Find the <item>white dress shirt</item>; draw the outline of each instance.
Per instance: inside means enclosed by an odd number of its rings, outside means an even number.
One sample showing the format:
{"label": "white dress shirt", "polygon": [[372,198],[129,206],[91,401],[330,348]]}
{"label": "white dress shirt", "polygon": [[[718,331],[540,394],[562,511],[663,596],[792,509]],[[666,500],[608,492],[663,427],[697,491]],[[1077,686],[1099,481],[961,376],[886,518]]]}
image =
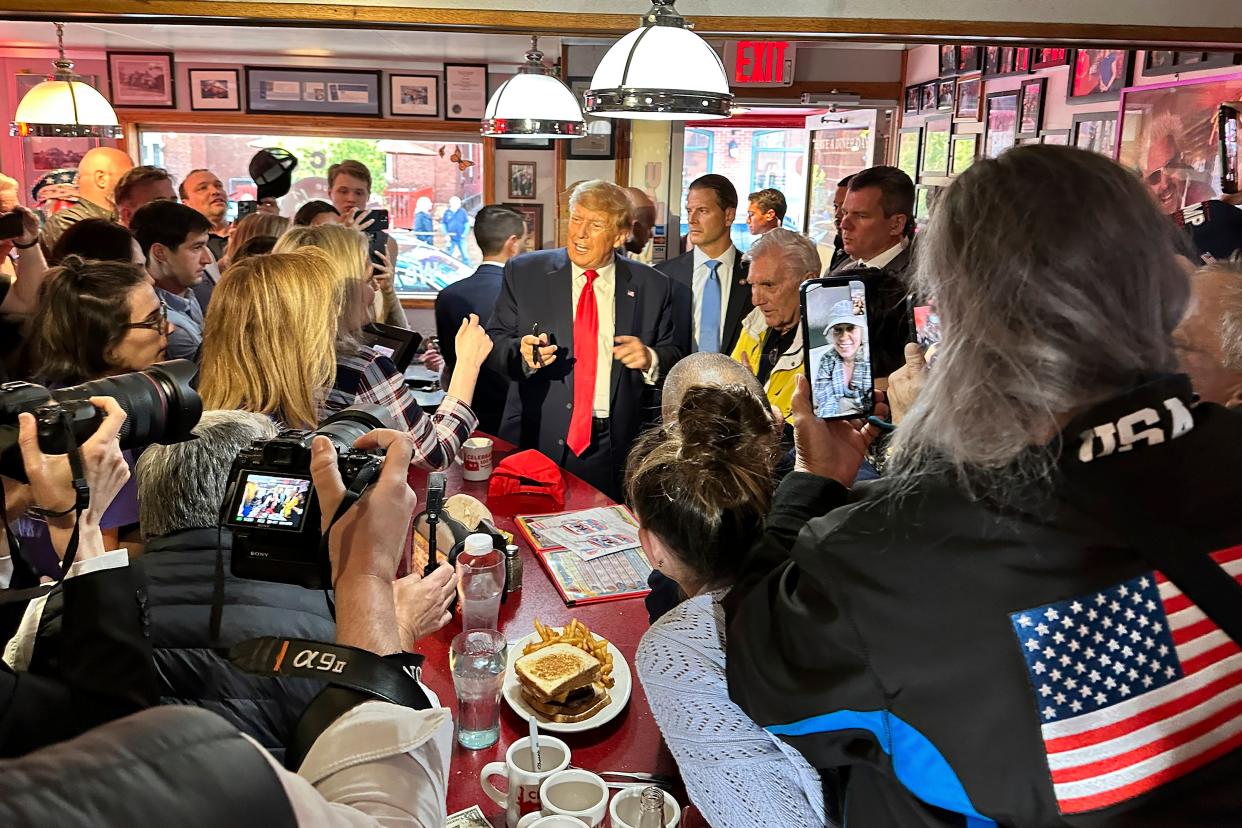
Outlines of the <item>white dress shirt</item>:
{"label": "white dress shirt", "polygon": [[[700,334],[700,317],[703,291],[708,279],[710,271],[706,263],[713,259],[696,246],[693,251],[694,267],[692,277],[692,291],[693,295],[692,318],[694,342],[698,342]],[[739,251],[731,244],[728,249],[715,260],[720,262],[717,271],[721,289],[720,320],[720,328],[717,339],[723,341],[723,336],[735,263]]]}
{"label": "white dress shirt", "polygon": [[906,248],[908,244],[907,240],[903,238],[896,244],[876,256],[872,259],[867,261],[859,260],[855,262],[855,266],[869,268],[882,269],[894,259]]}
{"label": "white dress shirt", "polygon": [[[594,393],[593,417],[604,418],[610,416],[611,375],[615,332],[615,259],[606,265],[595,269],[597,275],[592,285],[596,300],[598,318],[596,379]],[[586,282],[585,269],[572,264],[572,299],[571,310],[576,318],[579,299]],[[647,347],[652,366],[643,373],[645,383],[654,384],[658,375],[658,360],[654,351]]]}

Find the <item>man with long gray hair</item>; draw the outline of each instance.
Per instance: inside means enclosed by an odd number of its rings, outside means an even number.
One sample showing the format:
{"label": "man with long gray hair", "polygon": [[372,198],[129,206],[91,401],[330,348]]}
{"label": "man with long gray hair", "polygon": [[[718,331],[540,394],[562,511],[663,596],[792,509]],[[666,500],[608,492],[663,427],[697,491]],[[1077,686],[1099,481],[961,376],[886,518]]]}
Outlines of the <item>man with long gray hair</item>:
{"label": "man with long gray hair", "polygon": [[946,189],[920,248],[914,289],[936,299],[943,335],[937,360],[893,441],[887,477],[869,486],[856,502],[811,521],[795,536],[772,532],[751,554],[751,571],[725,599],[730,696],[757,722],[785,739],[822,772],[849,768],[842,815],[849,824],[893,826],[1036,825],[1142,826],[1235,824],[1242,809],[1242,719],[1232,707],[1242,668],[1242,594],[1234,575],[1242,558],[1242,521],[1237,512],[1236,470],[1242,466],[1242,413],[1196,401],[1189,380],[1179,374],[1173,336],[1191,291],[1176,232],[1135,176],[1103,157],[1073,148],[1030,145],[975,164]]}

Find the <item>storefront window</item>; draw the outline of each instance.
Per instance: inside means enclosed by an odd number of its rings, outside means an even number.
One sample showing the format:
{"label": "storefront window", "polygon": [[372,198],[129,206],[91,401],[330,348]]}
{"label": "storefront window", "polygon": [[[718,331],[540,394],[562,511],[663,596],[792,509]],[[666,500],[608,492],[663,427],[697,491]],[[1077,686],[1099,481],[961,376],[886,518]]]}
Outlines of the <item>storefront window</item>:
{"label": "storefront window", "polygon": [[[205,168],[214,171],[228,189],[231,216],[236,216],[236,202],[255,198],[256,188],[248,172],[249,160],[257,150],[268,147],[283,147],[298,158],[291,191],[279,201],[282,215],[291,217],[302,204],[315,199],[329,201],[326,174],[332,164],[348,159],[360,160],[371,171],[373,182],[370,207],[390,211],[390,233],[400,246],[395,283],[402,293],[432,293],[471,274],[482,258],[468,227],[458,246],[446,231],[443,219],[453,197],[461,200],[461,206],[471,219],[483,203],[482,143],[450,139],[406,140],[158,131],[143,128],[140,133],[142,163],[166,167],[179,183],[190,170]],[[422,198],[430,200],[434,228],[430,243],[413,235],[417,206]]]}

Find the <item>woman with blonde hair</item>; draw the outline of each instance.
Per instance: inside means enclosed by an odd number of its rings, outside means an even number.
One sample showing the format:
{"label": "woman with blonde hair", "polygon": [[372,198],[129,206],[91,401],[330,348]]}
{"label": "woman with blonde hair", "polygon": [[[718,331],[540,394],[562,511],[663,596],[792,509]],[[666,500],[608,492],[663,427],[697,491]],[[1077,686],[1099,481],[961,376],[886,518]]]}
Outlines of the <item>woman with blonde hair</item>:
{"label": "woman with blonde hair", "polygon": [[318,410],[319,419],[361,402],[386,406],[397,423],[404,422],[416,444],[416,462],[428,468],[445,468],[452,460],[462,443],[477,426],[477,417],[470,407],[479,372],[492,344],[475,315],[463,320],[455,340],[459,356],[445,399],[433,415],[427,416],[405,383],[403,372],[387,357],[361,341],[362,328],[371,320],[370,309],[375,293],[374,280],[370,273],[368,246],[361,232],[337,224],[314,227],[294,227],[277,242],[276,254],[315,248],[326,255],[332,280],[339,303],[335,325],[330,326],[327,336],[334,337],[334,372]]}
{"label": "woman with blonde hair", "polygon": [[257,212],[244,217],[234,225],[225,254],[220,263],[221,272],[237,260],[239,251],[253,238],[261,236],[280,237],[289,226],[289,219],[276,214]]}

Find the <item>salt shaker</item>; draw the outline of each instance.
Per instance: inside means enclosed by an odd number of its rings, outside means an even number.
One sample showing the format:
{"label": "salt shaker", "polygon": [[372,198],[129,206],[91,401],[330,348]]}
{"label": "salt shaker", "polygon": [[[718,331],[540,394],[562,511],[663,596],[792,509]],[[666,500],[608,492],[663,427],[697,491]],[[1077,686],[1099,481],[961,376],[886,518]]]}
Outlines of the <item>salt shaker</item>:
{"label": "salt shaker", "polygon": [[505,563],[506,582],[505,593],[512,593],[522,588],[523,564],[517,545],[510,544],[505,547],[504,559]]}
{"label": "salt shaker", "polygon": [[664,805],[664,793],[659,787],[650,786],[643,789],[640,796],[639,813],[637,828],[665,828]]}

